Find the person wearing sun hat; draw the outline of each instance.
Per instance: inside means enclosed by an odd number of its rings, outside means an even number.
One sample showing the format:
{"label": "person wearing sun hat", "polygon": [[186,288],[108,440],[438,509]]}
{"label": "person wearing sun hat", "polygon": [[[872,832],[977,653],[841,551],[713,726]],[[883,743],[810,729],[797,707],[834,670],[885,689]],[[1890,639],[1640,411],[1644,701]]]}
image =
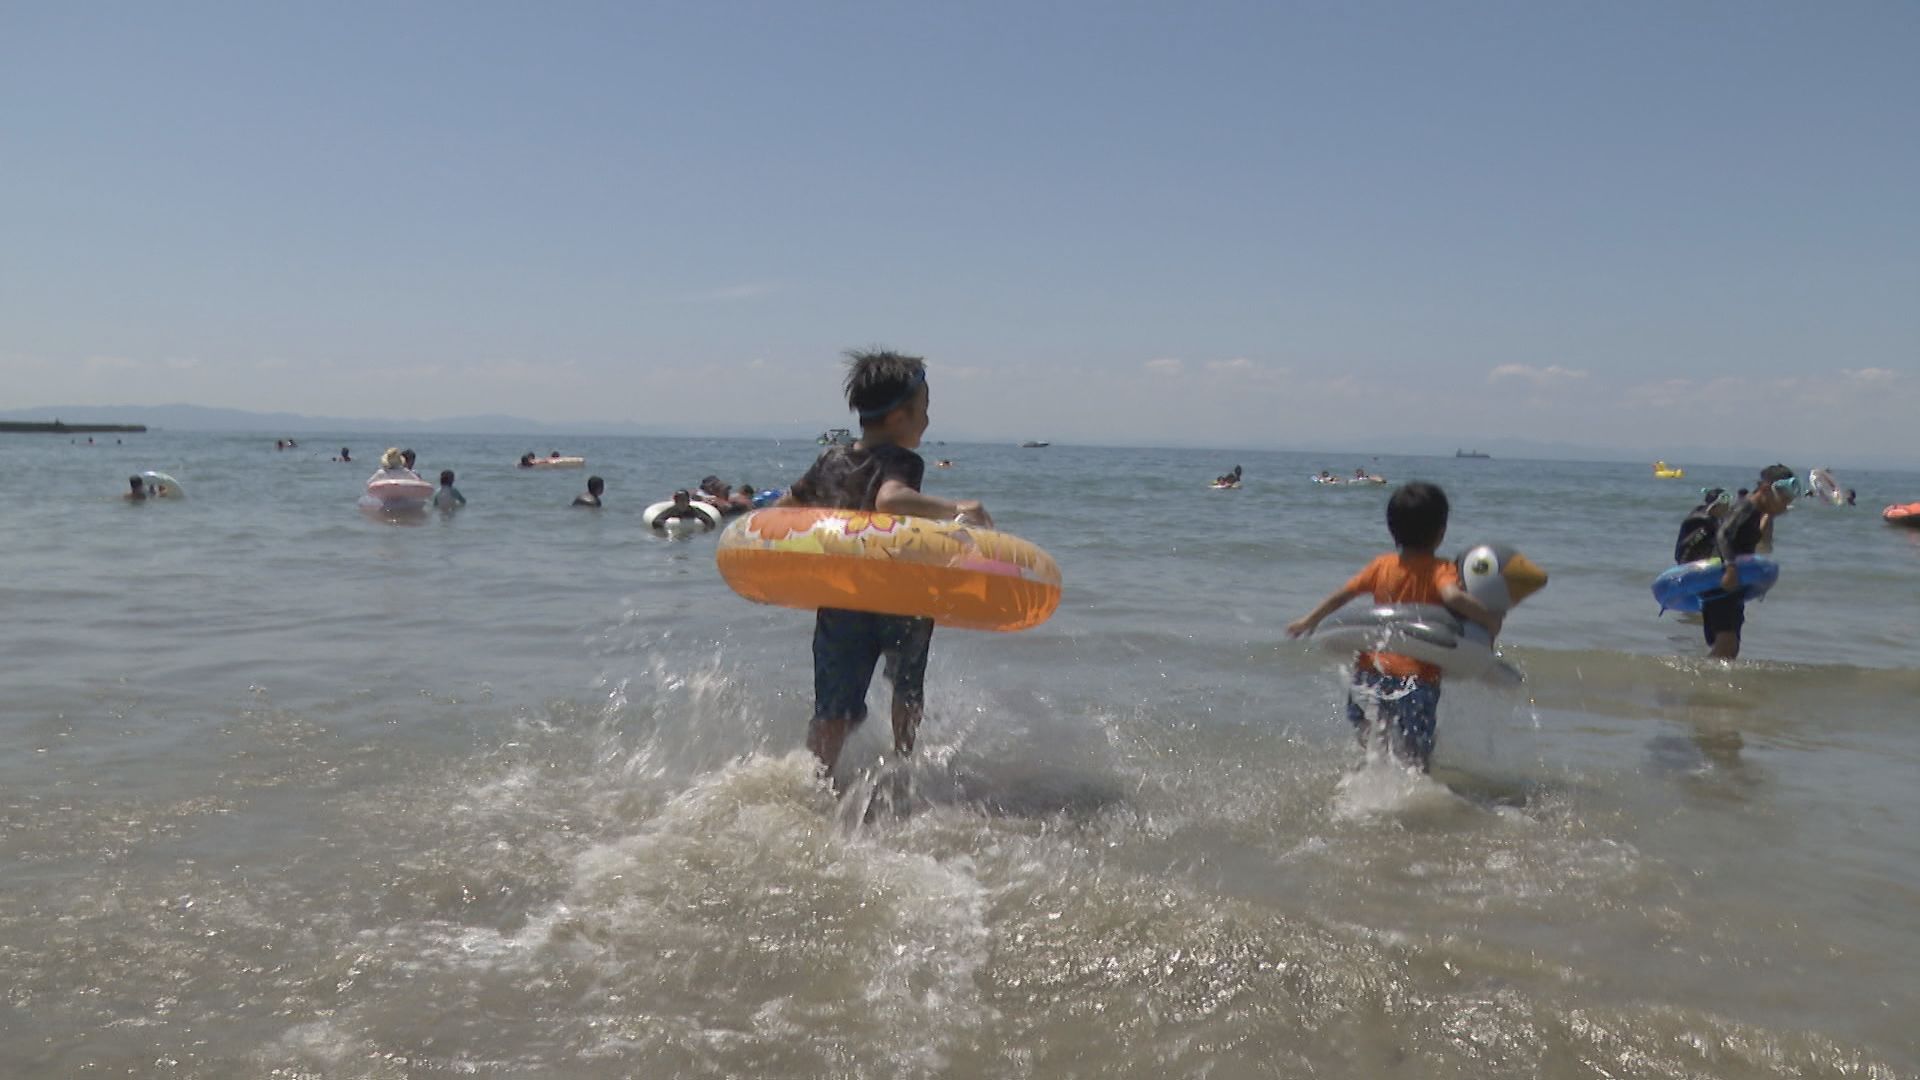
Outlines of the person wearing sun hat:
{"label": "person wearing sun hat", "polygon": [[407,467],[403,453],[399,448],[389,447],[384,451],[379,460],[381,468],[369,479],[369,483],[382,480],[406,479],[419,480],[417,474]]}
{"label": "person wearing sun hat", "polygon": [[1794,470],[1780,463],[1764,468],[1754,489],[1736,503],[1720,524],[1715,536],[1715,552],[1725,566],[1720,588],[1702,598],[1703,630],[1711,657],[1730,660],[1738,658],[1744,621],[1745,591],[1739,582],[1736,558],[1771,549],[1774,519],[1791,507],[1801,488]]}

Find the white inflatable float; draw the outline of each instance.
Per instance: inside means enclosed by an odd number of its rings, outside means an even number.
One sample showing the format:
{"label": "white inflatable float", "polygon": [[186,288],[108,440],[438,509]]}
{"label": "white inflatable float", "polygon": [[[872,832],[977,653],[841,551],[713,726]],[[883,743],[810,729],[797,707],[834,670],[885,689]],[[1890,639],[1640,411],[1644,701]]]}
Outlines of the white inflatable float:
{"label": "white inflatable float", "polygon": [[367,508],[391,511],[415,511],[425,509],[435,493],[432,484],[417,477],[377,476],[367,484],[366,491],[360,500],[360,505]]}
{"label": "white inflatable float", "polygon": [[[1501,686],[1519,685],[1523,675],[1496,652],[1486,629],[1436,604],[1380,605],[1351,615],[1335,615],[1322,622],[1312,635],[1313,643],[1326,649],[1349,653],[1385,651],[1435,665],[1450,676],[1480,679]],[[1547,583],[1547,574],[1519,552],[1501,545],[1475,545],[1456,559],[1462,589],[1496,614],[1505,612]]]}
{"label": "white inflatable float", "polygon": [[643,512],[643,523],[649,528],[675,537],[711,530],[719,525],[722,515],[717,508],[700,501],[692,502],[688,509],[693,512],[687,515],[663,516],[675,507],[672,499],[649,505]]}
{"label": "white inflatable float", "polygon": [[1845,504],[1845,495],[1834,475],[1827,468],[1816,468],[1810,471],[1808,478],[1808,487],[1818,501],[1825,504],[1839,506]]}
{"label": "white inflatable float", "polygon": [[150,495],[165,497],[184,497],[184,490],[176,479],[163,472],[148,470],[139,474],[143,479],[145,487]]}

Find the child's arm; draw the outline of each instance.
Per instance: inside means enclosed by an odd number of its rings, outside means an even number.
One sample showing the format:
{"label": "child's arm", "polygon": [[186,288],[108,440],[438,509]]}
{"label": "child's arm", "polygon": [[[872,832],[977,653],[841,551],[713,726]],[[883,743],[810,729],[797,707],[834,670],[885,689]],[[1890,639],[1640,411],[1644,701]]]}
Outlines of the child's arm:
{"label": "child's arm", "polygon": [[1312,632],[1322,620],[1357,597],[1365,594],[1363,590],[1344,587],[1330,595],[1318,606],[1305,616],[1287,626],[1286,631],[1290,638],[1296,638]]}
{"label": "child's arm", "polygon": [[1440,591],[1442,603],[1451,611],[1470,620],[1486,629],[1491,637],[1497,636],[1503,624],[1504,616],[1491,610],[1476,598],[1456,584],[1443,585]]}
{"label": "child's arm", "polygon": [[954,501],[923,493],[898,480],[888,479],[882,483],[875,501],[876,510],[887,513],[947,520],[960,519],[963,523],[991,528],[993,524],[991,517],[978,500]]}

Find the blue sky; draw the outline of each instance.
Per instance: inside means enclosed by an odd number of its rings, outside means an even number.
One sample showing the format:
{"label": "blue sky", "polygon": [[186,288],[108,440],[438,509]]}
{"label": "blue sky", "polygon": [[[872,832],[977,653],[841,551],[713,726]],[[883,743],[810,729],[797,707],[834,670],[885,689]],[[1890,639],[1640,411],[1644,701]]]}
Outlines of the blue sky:
{"label": "blue sky", "polygon": [[350,416],[514,415],[609,422],[709,413],[731,428],[813,429],[847,422],[835,366],[842,348],[881,342],[930,357],[936,430],[979,437],[1227,445],[1363,445],[1367,429],[1433,434],[1447,446],[1509,436],[1621,447],[1779,441],[1781,453],[1907,457],[1920,385],[1920,7],[1912,4],[456,4],[218,5],[9,5],[0,9],[0,407],[176,401]]}

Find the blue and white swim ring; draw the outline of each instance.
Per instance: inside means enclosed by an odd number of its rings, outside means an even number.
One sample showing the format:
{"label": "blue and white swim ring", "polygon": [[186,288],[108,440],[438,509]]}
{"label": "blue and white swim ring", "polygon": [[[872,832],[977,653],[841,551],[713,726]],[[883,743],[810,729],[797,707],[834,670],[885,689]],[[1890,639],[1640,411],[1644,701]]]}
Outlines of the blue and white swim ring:
{"label": "blue and white swim ring", "polygon": [[[1700,612],[1704,598],[1719,591],[1725,567],[1721,560],[1717,557],[1674,566],[1655,578],[1651,592],[1663,611]],[[1736,572],[1746,600],[1762,598],[1779,578],[1779,567],[1774,561],[1762,556],[1752,555],[1735,558]]]}

